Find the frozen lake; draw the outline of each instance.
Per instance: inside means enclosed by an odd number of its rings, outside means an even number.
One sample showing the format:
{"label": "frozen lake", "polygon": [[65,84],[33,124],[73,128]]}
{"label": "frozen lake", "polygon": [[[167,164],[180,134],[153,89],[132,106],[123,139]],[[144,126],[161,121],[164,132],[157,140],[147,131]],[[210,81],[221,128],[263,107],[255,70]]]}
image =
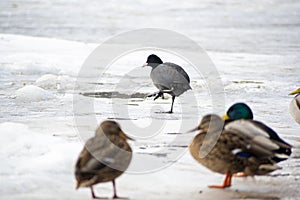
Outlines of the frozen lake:
{"label": "frozen lake", "polygon": [[[300,127],[289,114],[288,107],[292,97],[287,94],[299,86],[300,62],[300,1],[277,1],[273,0],[244,2],[235,0],[227,1],[176,1],[172,3],[155,1],[147,2],[137,2],[132,0],[103,2],[97,1],[58,1],[20,0],[18,1],[1,1],[0,20],[0,144],[0,158],[2,162],[0,173],[0,199],[90,199],[90,190],[82,188],[76,191],[73,170],[76,159],[83,146],[82,141],[94,134],[96,124],[106,119],[114,119],[118,121],[126,133],[137,139],[131,143],[135,152],[133,162],[128,172],[117,179],[118,194],[135,199],[297,199],[300,175],[299,145],[294,141],[299,138]],[[246,102],[252,108],[255,118],[275,129],[283,138],[295,146],[291,159],[280,163],[281,169],[267,176],[252,178],[235,178],[231,189],[221,190],[210,189],[206,186],[223,182],[223,176],[209,171],[192,159],[186,148],[194,135],[176,135],[197,125],[202,116],[213,111],[211,92],[207,87],[207,77],[197,73],[191,64],[180,57],[168,52],[150,49],[135,51],[121,56],[112,62],[105,72],[101,73],[102,66],[96,66],[91,73],[96,77],[83,77],[78,85],[78,74],[87,58],[99,44],[117,34],[139,28],[160,28],[175,31],[197,42],[206,52],[218,71],[223,84],[224,100],[217,114],[222,115],[231,104],[240,101]],[[190,74],[192,91],[187,92],[175,101],[174,114],[170,115],[154,113],[157,111],[170,109],[170,99],[154,101],[150,98],[143,98],[148,94],[156,91],[149,78],[150,68],[140,68],[150,53],[157,53],[163,60],[178,63]],[[97,185],[96,192],[102,196],[112,196],[111,183]],[[186,99],[191,95],[195,95],[196,104],[191,103]],[[76,109],[92,106],[92,108],[80,113]],[[177,47],[189,51],[186,47],[178,42]],[[111,45],[115,48],[123,47],[121,43]],[[122,87],[123,80],[131,87]],[[149,125],[160,124],[157,130]],[[120,108],[126,108],[128,113],[124,114]],[[91,117],[97,121],[90,121]]]}

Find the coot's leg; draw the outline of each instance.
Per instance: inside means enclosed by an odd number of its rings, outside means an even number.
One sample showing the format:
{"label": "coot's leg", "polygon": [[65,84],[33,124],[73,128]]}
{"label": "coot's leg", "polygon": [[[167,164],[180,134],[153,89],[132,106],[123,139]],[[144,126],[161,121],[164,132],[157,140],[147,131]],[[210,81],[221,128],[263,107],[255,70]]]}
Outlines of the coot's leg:
{"label": "coot's leg", "polygon": [[175,98],[175,96],[172,96],[172,101],[171,110],[167,113],[173,113],[173,106]]}
{"label": "coot's leg", "polygon": [[158,98],[162,96],[163,98],[163,94],[164,93],[160,92],[155,96],[154,101]]}
{"label": "coot's leg", "polygon": [[160,92],[156,92],[151,94],[150,94],[144,97],[151,97],[155,96]]}
{"label": "coot's leg", "polygon": [[161,96],[163,96],[163,93],[160,91],[153,93],[146,96],[147,97],[151,97],[155,96],[154,100],[155,100]]}

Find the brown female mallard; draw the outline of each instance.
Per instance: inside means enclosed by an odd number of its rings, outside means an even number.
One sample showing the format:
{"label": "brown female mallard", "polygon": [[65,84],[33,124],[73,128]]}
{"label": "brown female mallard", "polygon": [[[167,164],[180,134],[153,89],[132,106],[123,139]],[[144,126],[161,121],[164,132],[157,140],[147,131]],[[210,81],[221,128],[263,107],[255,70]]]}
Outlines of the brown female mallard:
{"label": "brown female mallard", "polygon": [[260,122],[248,119],[234,120],[225,122],[217,115],[212,114],[204,117],[203,118],[199,126],[195,129],[193,131],[197,130],[199,133],[194,138],[190,146],[190,154],[200,163],[211,170],[226,175],[223,185],[213,186],[209,186],[212,188],[225,188],[231,186],[231,179],[233,174],[243,173],[247,176],[262,175],[269,173],[279,168],[276,163],[286,159],[291,153],[291,145],[285,142],[270,128]]}
{"label": "brown female mallard", "polygon": [[290,111],[291,114],[296,122],[300,124],[300,88],[297,89],[292,92],[288,94],[291,95],[296,95],[291,102],[289,107]]}
{"label": "brown female mallard", "polygon": [[99,183],[112,181],[114,192],[113,198],[119,198],[117,195],[115,183],[115,179],[121,175],[125,171],[129,165],[132,157],[132,151],[130,145],[125,141],[132,138],[125,135],[125,134],[121,129],[118,123],[114,121],[104,121],[99,127],[96,131],[95,136],[87,141],[84,148],[80,154],[76,164],[75,172],[75,176],[77,181],[76,189],[80,187],[90,187],[92,196],[94,198],[100,198],[95,196],[93,189],[93,185]]}

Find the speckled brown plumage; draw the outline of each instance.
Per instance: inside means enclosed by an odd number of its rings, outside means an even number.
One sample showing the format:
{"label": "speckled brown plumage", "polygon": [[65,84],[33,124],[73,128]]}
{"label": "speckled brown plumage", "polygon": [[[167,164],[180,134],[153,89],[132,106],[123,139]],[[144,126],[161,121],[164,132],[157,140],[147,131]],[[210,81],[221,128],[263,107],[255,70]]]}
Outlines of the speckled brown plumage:
{"label": "speckled brown plumage", "polygon": [[[271,139],[269,135],[266,131],[269,130],[264,124],[251,120],[238,120],[226,123],[217,115],[207,115],[202,120],[198,128],[199,134],[195,136],[190,146],[191,155],[201,164],[215,172],[227,175],[223,185],[219,186],[211,186],[215,188],[221,188],[230,187],[231,183],[231,175],[241,172],[250,176],[267,174],[279,168],[275,163],[279,161],[275,159],[287,157],[290,155],[291,146],[283,141],[281,143],[279,140]],[[216,143],[210,152],[203,158],[200,151],[206,137],[205,145]],[[214,137],[207,137],[207,131]],[[218,131],[222,131],[218,139]],[[213,121],[213,125],[209,123]]]}
{"label": "speckled brown plumage", "polygon": [[132,156],[132,151],[129,145],[126,141],[129,137],[124,134],[120,127],[116,122],[112,121],[104,121],[99,127],[96,131],[95,136],[87,141],[84,148],[80,154],[76,164],[75,171],[75,175],[77,182],[76,188],[83,187],[90,187],[92,194],[93,198],[97,198],[94,193],[93,189],[93,185],[104,182],[112,181],[114,189],[114,194],[113,198],[118,198],[115,187],[115,179],[119,176],[126,170],[130,163]]}

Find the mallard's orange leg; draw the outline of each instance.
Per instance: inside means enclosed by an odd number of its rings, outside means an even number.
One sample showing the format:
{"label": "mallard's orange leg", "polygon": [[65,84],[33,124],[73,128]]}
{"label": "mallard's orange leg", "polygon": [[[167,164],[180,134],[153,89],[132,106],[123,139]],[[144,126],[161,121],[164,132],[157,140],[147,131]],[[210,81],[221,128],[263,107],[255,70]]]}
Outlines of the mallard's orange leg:
{"label": "mallard's orange leg", "polygon": [[232,174],[228,172],[227,171],[225,179],[223,183],[223,185],[213,185],[208,187],[211,188],[223,189],[227,187],[230,187],[231,186],[231,182]]}
{"label": "mallard's orange leg", "polygon": [[241,172],[239,173],[234,174],[231,176],[236,177],[247,177],[247,175],[245,173]]}
{"label": "mallard's orange leg", "polygon": [[229,187],[231,186],[232,174],[227,173],[229,174],[227,179],[226,182],[226,186]]}

